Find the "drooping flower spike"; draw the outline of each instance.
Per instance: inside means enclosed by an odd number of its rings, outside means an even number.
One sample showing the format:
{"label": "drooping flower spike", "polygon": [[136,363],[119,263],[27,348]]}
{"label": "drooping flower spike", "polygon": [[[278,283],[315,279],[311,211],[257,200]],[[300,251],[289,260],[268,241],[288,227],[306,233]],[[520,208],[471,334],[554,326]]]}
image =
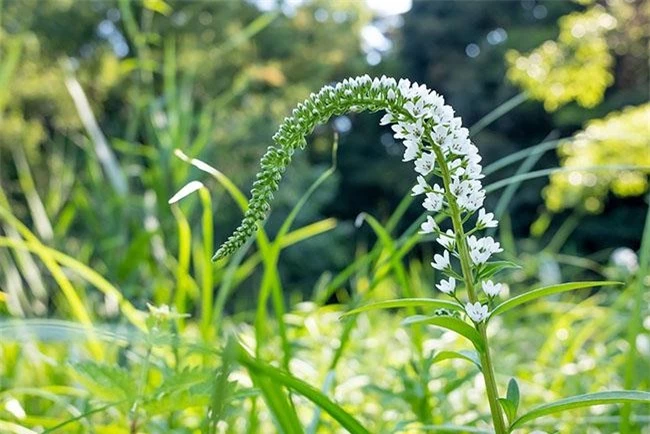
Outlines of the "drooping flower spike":
{"label": "drooping flower spike", "polygon": [[[241,224],[215,254],[215,260],[225,257],[241,246],[255,231],[258,223],[265,218],[280,180],[296,149],[305,147],[307,135],[319,124],[326,122],[329,118],[349,112],[386,111],[379,123],[391,126],[395,138],[404,144],[403,161],[412,163],[417,176],[417,182],[411,191],[413,196],[423,195],[422,205],[428,212],[460,215],[463,222],[478,211],[478,217],[473,231],[498,226],[492,213],[488,213],[482,208],[486,193],[481,183],[482,175],[481,157],[476,146],[470,141],[468,129],[462,126],[462,121],[439,93],[405,79],[397,80],[385,76],[373,79],[366,75],[348,79],[333,86],[326,86],[297,106],[290,117],[285,118],[273,139],[275,145],[269,147],[261,160],[261,169],[253,186],[249,206]],[[462,253],[459,249],[466,245],[473,265],[479,267],[486,263],[491,255],[503,250],[491,237],[481,238],[472,235],[466,239],[456,228],[442,232],[431,215],[421,226],[422,233],[434,233],[438,235],[438,243],[445,248],[444,253],[435,255],[431,266],[450,276],[461,276],[454,272],[451,257],[459,258]],[[473,298],[465,311],[477,323],[484,306]],[[437,286],[444,292],[455,290],[456,280],[447,280]],[[443,182],[430,184],[425,177],[434,175]]]}

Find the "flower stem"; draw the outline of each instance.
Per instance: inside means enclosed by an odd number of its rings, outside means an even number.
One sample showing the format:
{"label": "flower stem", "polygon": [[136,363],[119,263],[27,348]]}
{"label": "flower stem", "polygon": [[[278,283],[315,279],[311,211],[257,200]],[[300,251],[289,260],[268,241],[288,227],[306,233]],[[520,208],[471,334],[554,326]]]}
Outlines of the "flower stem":
{"label": "flower stem", "polygon": [[[436,158],[441,168],[443,182],[445,186],[453,228],[456,235],[456,239],[461,266],[465,284],[470,302],[474,303],[479,299],[474,285],[474,277],[472,271],[472,266],[462,220],[460,210],[450,189],[451,180],[447,164],[441,151],[435,147]],[[491,358],[488,339],[486,331],[486,325],[484,322],[475,326],[482,336],[486,348],[480,352],[481,364],[483,374],[492,418],[496,434],[507,434],[508,430],[505,423],[502,410],[498,401],[499,397],[498,390],[496,383],[493,364]]]}
{"label": "flower stem", "polygon": [[503,413],[499,401],[498,388],[497,388],[493,365],[490,353],[485,322],[478,325],[478,329],[485,343],[485,350],[481,354],[481,364],[490,408],[496,433],[499,434],[505,434],[509,432],[503,417]]}

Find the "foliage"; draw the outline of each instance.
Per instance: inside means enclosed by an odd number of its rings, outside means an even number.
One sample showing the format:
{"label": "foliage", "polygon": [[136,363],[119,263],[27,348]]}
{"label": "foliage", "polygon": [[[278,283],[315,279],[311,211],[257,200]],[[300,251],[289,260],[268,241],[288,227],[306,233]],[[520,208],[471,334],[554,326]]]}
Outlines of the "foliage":
{"label": "foliage", "polygon": [[[587,123],[586,128],[575,135],[574,139],[563,144],[558,150],[562,165],[567,171],[551,175],[549,184],[543,192],[548,209],[555,212],[568,208],[580,207],[590,212],[597,212],[602,210],[609,190],[618,197],[641,196],[648,190],[648,175],[650,171],[650,105],[646,104],[641,106],[627,108],[620,112],[609,113],[604,119],[591,120]],[[596,173],[583,171],[579,169],[598,166],[619,166],[627,168],[620,171],[614,170]]]}
{"label": "foliage", "polygon": [[609,51],[605,35],[616,27],[616,18],[608,14],[601,6],[597,5],[584,12],[566,15],[559,20],[560,33],[557,41],[547,41],[525,57],[515,50],[506,53],[506,59],[509,64],[508,77],[511,81],[528,91],[533,98],[543,101],[546,109],[551,112],[571,101],[575,100],[584,107],[593,107],[603,99],[605,90],[613,81],[613,76],[610,71],[614,61]]}
{"label": "foliage", "polygon": [[[583,107],[593,107],[602,102],[607,88],[614,83],[615,54],[619,55],[617,68],[626,69],[626,54],[635,53],[632,58],[637,57],[640,40],[647,31],[643,26],[650,18],[650,10],[645,2],[612,1],[605,6],[584,1],[585,11],[571,13],[559,19],[559,35],[556,41],[548,40],[525,57],[514,49],[505,54],[509,65],[508,78],[527,92],[532,98],[543,101],[547,111],[554,111],[574,100]],[[609,191],[620,197],[641,196],[647,189],[648,156],[650,152],[650,144],[647,140],[648,112],[647,105],[628,107],[619,112],[610,112],[604,119],[588,121],[583,130],[576,133],[573,139],[559,146],[558,156],[565,171],[551,175],[551,184],[543,190],[546,207],[554,213],[569,208],[580,208],[592,213],[604,211],[604,202]],[[587,169],[605,165],[621,168],[596,174]],[[587,171],[576,171],[583,167]]]}

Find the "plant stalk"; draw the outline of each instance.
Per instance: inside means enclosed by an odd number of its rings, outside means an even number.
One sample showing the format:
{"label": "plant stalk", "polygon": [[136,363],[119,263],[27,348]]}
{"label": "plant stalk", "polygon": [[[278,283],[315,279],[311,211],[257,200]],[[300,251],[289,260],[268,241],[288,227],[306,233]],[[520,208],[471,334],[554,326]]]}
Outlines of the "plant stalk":
{"label": "plant stalk", "polygon": [[[445,191],[449,193],[447,197],[452,221],[453,229],[456,235],[456,241],[465,285],[467,289],[469,301],[474,304],[478,299],[477,293],[474,287],[474,277],[472,271],[472,266],[460,211],[455,199],[450,192],[450,188],[451,180],[448,168],[441,151],[434,146],[433,148],[441,169],[443,182],[445,186]],[[482,336],[486,348],[480,352],[481,365],[492,418],[496,434],[507,434],[508,431],[498,399],[499,395],[496,383],[493,364],[491,359],[485,321],[475,326]]]}

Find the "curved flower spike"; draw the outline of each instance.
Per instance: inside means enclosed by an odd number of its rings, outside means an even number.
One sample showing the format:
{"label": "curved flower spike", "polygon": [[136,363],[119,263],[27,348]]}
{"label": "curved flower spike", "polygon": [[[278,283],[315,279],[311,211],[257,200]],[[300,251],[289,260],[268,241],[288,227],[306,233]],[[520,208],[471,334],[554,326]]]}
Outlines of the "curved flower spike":
{"label": "curved flower spike", "polygon": [[454,110],[444,103],[444,98],[425,86],[403,79],[398,81],[390,77],[373,78],[365,76],[347,79],[333,86],[325,86],[317,93],[312,95],[294,109],[291,116],[286,118],[273,138],[275,145],[269,147],[261,160],[261,169],[253,185],[249,206],[240,225],[216,253],[213,259],[217,260],[231,254],[251,236],[270,209],[270,203],[286,168],[289,164],[295,150],[306,145],[306,137],[317,124],[324,123],[331,117],[353,111],[385,111],[380,124],[390,124],[396,138],[402,141],[405,147],[403,161],[414,161],[414,170],[422,176],[433,172],[439,175],[441,170],[446,170],[453,180],[450,192],[437,185],[429,186],[424,178],[419,178],[413,194],[427,193],[423,205],[429,211],[438,212],[448,205],[447,193],[452,194],[461,212],[472,214],[482,206],[485,195],[480,179],[482,175],[478,149],[470,142],[467,128],[462,127],[462,120],[454,115]]}

